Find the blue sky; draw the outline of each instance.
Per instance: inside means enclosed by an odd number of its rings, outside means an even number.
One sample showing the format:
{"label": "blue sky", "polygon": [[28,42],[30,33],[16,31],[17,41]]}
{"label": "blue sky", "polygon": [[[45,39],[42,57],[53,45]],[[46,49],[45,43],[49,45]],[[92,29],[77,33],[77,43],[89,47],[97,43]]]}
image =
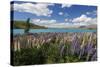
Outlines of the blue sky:
{"label": "blue sky", "polygon": [[48,3],[42,3],[28,2],[16,1],[11,5],[13,8],[12,12],[13,10],[14,12],[14,20],[25,20],[26,22],[27,18],[31,18],[31,22],[38,25],[49,27],[59,27],[63,28],[62,27],[74,26],[78,27],[76,26],[84,25],[97,24],[97,8],[96,6],[80,5],[64,4]]}

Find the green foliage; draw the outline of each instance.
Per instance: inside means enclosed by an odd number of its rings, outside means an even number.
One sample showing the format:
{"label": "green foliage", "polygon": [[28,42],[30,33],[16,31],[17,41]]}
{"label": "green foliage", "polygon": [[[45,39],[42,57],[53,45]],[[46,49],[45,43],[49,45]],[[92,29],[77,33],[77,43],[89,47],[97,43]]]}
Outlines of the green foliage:
{"label": "green foliage", "polygon": [[[24,21],[13,21],[13,29],[26,29],[27,27],[27,23]],[[36,25],[32,23],[29,23],[30,29],[37,29],[44,28],[46,27]]]}
{"label": "green foliage", "polygon": [[65,50],[68,49],[70,46],[66,44],[64,49],[64,53],[61,57],[60,52],[58,45],[56,43],[55,45],[51,43],[52,44],[47,43],[42,45],[38,48],[36,47],[24,49],[21,49],[21,51],[15,51],[14,54],[13,60],[14,58],[13,62],[15,63],[12,65],[25,65],[40,64],[46,64],[50,63],[48,64],[53,63],[59,63],[72,62],[83,61],[79,59],[78,60],[78,56],[74,56],[67,53],[65,52],[69,52]]}
{"label": "green foliage", "polygon": [[38,49],[36,48],[31,48],[33,49],[29,48],[31,49],[22,49],[19,53],[19,51],[14,52],[14,58],[13,56],[14,61],[13,59],[13,65],[24,65],[37,64],[43,64],[45,61],[45,57],[44,57],[42,52]]}

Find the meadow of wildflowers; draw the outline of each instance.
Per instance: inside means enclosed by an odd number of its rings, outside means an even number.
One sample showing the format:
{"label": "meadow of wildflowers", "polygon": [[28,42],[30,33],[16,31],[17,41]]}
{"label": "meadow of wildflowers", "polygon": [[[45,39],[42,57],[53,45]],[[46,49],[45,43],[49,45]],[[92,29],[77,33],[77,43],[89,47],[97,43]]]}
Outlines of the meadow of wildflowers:
{"label": "meadow of wildflowers", "polygon": [[25,65],[42,64],[48,64],[61,63],[78,62],[92,61],[96,61],[97,59],[97,33],[95,32],[70,32],[62,33],[58,32],[60,33],[37,33],[18,35],[13,36],[13,41],[11,46],[12,48],[11,47],[12,57],[13,57],[12,60],[12,65]]}

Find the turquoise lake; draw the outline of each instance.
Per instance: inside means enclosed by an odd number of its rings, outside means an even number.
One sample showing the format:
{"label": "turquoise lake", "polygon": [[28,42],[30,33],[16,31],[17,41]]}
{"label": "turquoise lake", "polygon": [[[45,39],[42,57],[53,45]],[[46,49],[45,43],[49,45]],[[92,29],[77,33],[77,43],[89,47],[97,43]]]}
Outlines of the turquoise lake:
{"label": "turquoise lake", "polygon": [[[29,33],[30,31],[30,33],[34,33],[47,32],[97,32],[97,30],[87,30],[83,29],[85,30],[81,29],[30,29]],[[14,35],[19,34],[23,34],[24,33],[24,29],[14,29],[13,32]]]}

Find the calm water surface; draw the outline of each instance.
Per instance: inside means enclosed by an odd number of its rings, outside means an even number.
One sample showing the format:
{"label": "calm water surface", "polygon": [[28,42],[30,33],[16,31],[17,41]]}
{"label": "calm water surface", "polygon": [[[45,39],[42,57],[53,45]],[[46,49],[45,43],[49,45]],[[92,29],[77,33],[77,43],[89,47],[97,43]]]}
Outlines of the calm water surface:
{"label": "calm water surface", "polygon": [[[30,31],[30,33],[34,33],[47,32],[96,32],[98,30],[92,30],[80,29],[30,29],[29,33]],[[24,29],[14,29],[13,32],[14,35],[19,34],[23,34],[24,33]]]}

